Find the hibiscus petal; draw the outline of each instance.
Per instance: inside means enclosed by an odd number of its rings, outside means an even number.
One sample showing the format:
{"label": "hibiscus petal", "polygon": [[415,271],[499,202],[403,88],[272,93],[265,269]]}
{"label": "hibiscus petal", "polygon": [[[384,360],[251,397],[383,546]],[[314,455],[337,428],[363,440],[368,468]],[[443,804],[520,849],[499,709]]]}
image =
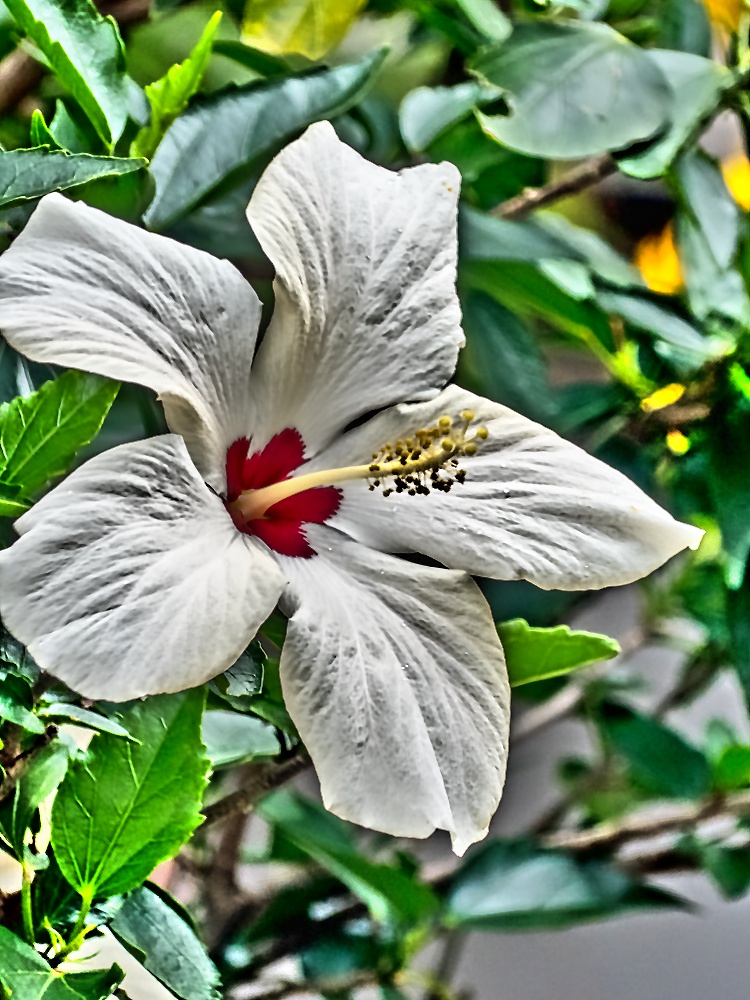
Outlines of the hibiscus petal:
{"label": "hibiscus petal", "polygon": [[315,763],[326,807],[341,817],[396,836],[427,837],[436,827],[450,831],[457,854],[485,835],[501,794],[507,753],[510,696],[503,654],[487,605],[475,584],[463,573],[416,565],[366,548],[325,526],[309,525],[308,532],[319,557],[305,560],[279,558],[291,582],[282,604],[291,616],[280,665],[285,702]]}
{"label": "hibiscus petal", "polygon": [[20,539],[0,554],[0,613],[9,630],[27,646],[39,665],[85,696],[120,701],[143,695],[187,689],[217,674],[233,664],[277,602],[285,580],[275,561],[258,544],[236,530],[221,500],[208,489],[191,463],[183,439],[171,434],[145,441],[119,446],[85,463],[17,522]]}
{"label": "hibiscus petal", "polygon": [[149,387],[161,395],[170,429],[184,436],[195,464],[219,491],[223,491],[226,450],[233,441],[247,433],[250,423],[248,384],[261,307],[254,291],[230,263],[138,228],[85,205],[53,193],[42,199],[26,228],[0,260],[0,309],[2,331],[12,346],[31,359],[76,368]]}
{"label": "hibiscus petal", "polygon": [[393,407],[343,437],[299,472],[367,463],[384,442],[411,435],[418,427],[433,425],[442,414],[454,417],[466,408],[475,412],[476,425],[483,424],[490,430],[488,440],[479,443],[477,455],[460,459],[467,474],[464,485],[456,483],[449,494],[432,492],[427,496],[370,492],[363,480],[342,484],[343,500],[333,523],[356,539],[387,551],[416,551],[469,573],[496,579],[526,579],[544,589],[579,590],[625,584],[647,575],[683,548],[698,546],[703,531],[675,520],[628,479],[553,432],[500,405],[450,385],[438,398],[427,403]]}
{"label": "hibiscus petal", "polygon": [[300,429],[310,454],[329,441],[336,432],[363,413],[405,399],[426,399],[435,395],[452,374],[463,338],[455,282],[456,258],[456,204],[461,178],[452,164],[423,165],[395,173],[372,164],[338,140],[330,123],[317,123],[276,157],[257,184],[247,214],[260,243],[276,268],[276,306],[272,322],[260,349],[253,374],[253,393],[259,404],[256,446],[286,426]]}

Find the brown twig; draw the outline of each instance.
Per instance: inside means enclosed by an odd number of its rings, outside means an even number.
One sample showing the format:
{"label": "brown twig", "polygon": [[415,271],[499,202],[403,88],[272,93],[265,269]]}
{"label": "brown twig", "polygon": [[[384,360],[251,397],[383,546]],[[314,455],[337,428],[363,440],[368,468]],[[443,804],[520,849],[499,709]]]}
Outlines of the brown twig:
{"label": "brown twig", "polygon": [[606,822],[586,830],[562,831],[541,838],[542,846],[581,851],[597,849],[615,849],[627,841],[653,837],[696,825],[706,820],[741,816],[750,813],[750,789],[723,796],[715,796],[701,802],[660,808],[658,812],[647,810],[634,813],[617,822]]}
{"label": "brown twig", "polygon": [[289,781],[310,766],[310,760],[306,753],[299,753],[279,763],[258,764],[250,765],[247,770],[245,780],[241,787],[210,805],[204,811],[204,829],[232,815],[249,813],[260,798]]}
{"label": "brown twig", "polygon": [[532,211],[584,190],[597,184],[617,171],[617,164],[610,154],[604,154],[587,160],[575,167],[558,179],[538,188],[527,188],[520,194],[502,203],[494,209],[493,214],[503,219],[518,220],[523,218]]}

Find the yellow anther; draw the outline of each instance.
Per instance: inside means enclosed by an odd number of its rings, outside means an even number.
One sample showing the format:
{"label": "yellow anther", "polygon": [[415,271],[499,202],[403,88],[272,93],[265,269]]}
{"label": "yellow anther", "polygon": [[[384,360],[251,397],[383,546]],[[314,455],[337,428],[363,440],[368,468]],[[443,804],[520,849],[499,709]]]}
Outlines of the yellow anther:
{"label": "yellow anther", "polygon": [[474,420],[475,416],[474,411],[469,409],[461,410],[461,417],[465,422],[469,423]]}
{"label": "yellow anther", "polygon": [[450,417],[446,415],[439,417],[438,424],[439,428],[444,431],[449,429],[452,425],[452,421]]}
{"label": "yellow anther", "polygon": [[454,450],[454,443],[451,439],[446,437],[442,440],[441,445],[444,452],[449,452]]}
{"label": "yellow anther", "polygon": [[475,435],[476,438],[483,441],[487,439],[489,435],[489,432],[486,426],[481,426],[476,430]]}
{"label": "yellow anther", "polygon": [[476,444],[469,443],[465,445],[463,451],[465,455],[471,456],[476,454],[477,450]]}

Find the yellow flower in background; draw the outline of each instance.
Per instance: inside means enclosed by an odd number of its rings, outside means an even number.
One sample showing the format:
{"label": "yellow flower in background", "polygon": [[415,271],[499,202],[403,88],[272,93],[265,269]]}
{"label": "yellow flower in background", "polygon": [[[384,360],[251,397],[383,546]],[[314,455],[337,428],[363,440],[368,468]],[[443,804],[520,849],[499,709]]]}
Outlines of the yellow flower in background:
{"label": "yellow flower in background", "polygon": [[746,212],[750,212],[750,160],[743,154],[737,154],[725,162],[722,167],[722,172],[727,186],[738,205]]}
{"label": "yellow flower in background", "polygon": [[364,5],[365,0],[248,0],[242,30],[243,41],[252,46],[273,55],[300,54],[312,60],[320,59],[342,40]]}
{"label": "yellow flower in background", "polygon": [[733,33],[737,32],[742,14],[748,12],[748,7],[745,0],[703,0],[708,14],[713,23],[720,26]]}
{"label": "yellow flower in background", "polygon": [[681,266],[675,244],[673,227],[670,222],[661,232],[647,235],[637,244],[634,255],[634,262],[640,271],[644,280],[650,289],[661,294],[677,294],[682,291],[684,284]]}

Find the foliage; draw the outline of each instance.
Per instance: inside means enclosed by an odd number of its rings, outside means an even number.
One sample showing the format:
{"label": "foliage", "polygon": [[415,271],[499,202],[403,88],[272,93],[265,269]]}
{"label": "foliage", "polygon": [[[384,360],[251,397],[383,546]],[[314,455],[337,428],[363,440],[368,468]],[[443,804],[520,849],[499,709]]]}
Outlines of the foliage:
{"label": "foliage", "polygon": [[[300,986],[328,997],[350,997],[364,984],[377,984],[384,1000],[403,999],[417,951],[441,935],[561,928],[647,909],[689,909],[688,902],[650,882],[651,871],[703,871],[729,899],[750,892],[750,741],[720,719],[698,740],[681,733],[677,709],[700,699],[720,674],[734,678],[750,707],[750,287],[749,167],[750,39],[742,5],[715,0],[559,0],[228,0],[219,11],[197,0],[95,5],[91,0],[8,0],[0,26],[0,55],[23,70],[20,94],[0,72],[0,233],[3,248],[22,230],[40,196],[54,191],[234,261],[268,300],[270,270],[244,216],[248,197],[269,159],[313,122],[330,119],[344,141],[386,167],[450,160],[462,173],[458,283],[467,343],[458,366],[460,384],[552,427],[627,473],[677,514],[707,529],[702,548],[647,584],[637,646],[675,641],[684,655],[681,672],[659,703],[626,683],[615,639],[569,627],[574,598],[516,583],[483,585],[499,625],[523,736],[564,711],[587,729],[589,752],[557,762],[563,804],[524,836],[490,839],[446,873],[434,873],[418,848],[355,829],[301,793],[274,789],[306,766],[305,752],[286,708],[278,670],[287,621],[277,611],[235,665],[203,686],[122,706],[85,701],[39,670],[28,652],[0,625],[0,856],[20,877],[19,891],[0,892],[0,993],[16,1000],[98,1000],[122,994],[119,966],[99,967],[82,946],[108,933],[181,1000],[215,1000],[249,984],[261,990],[266,968],[279,958],[296,957]],[[0,341],[0,548],[13,541],[12,522],[84,457],[106,446],[163,432],[151,395],[95,376],[27,362]],[[699,143],[708,125],[732,111],[746,187]],[[253,892],[239,870],[255,862],[271,867],[273,892]],[[242,842],[250,808],[268,835],[249,855]],[[658,833],[660,852],[624,857],[634,828],[642,840]],[[637,266],[644,236],[659,250],[649,270]],[[667,819],[652,830],[645,819],[656,806]],[[190,903],[187,910],[159,885],[165,881]],[[719,832],[701,825],[716,814],[728,820]],[[437,984],[432,995],[448,998],[450,984]]]}

